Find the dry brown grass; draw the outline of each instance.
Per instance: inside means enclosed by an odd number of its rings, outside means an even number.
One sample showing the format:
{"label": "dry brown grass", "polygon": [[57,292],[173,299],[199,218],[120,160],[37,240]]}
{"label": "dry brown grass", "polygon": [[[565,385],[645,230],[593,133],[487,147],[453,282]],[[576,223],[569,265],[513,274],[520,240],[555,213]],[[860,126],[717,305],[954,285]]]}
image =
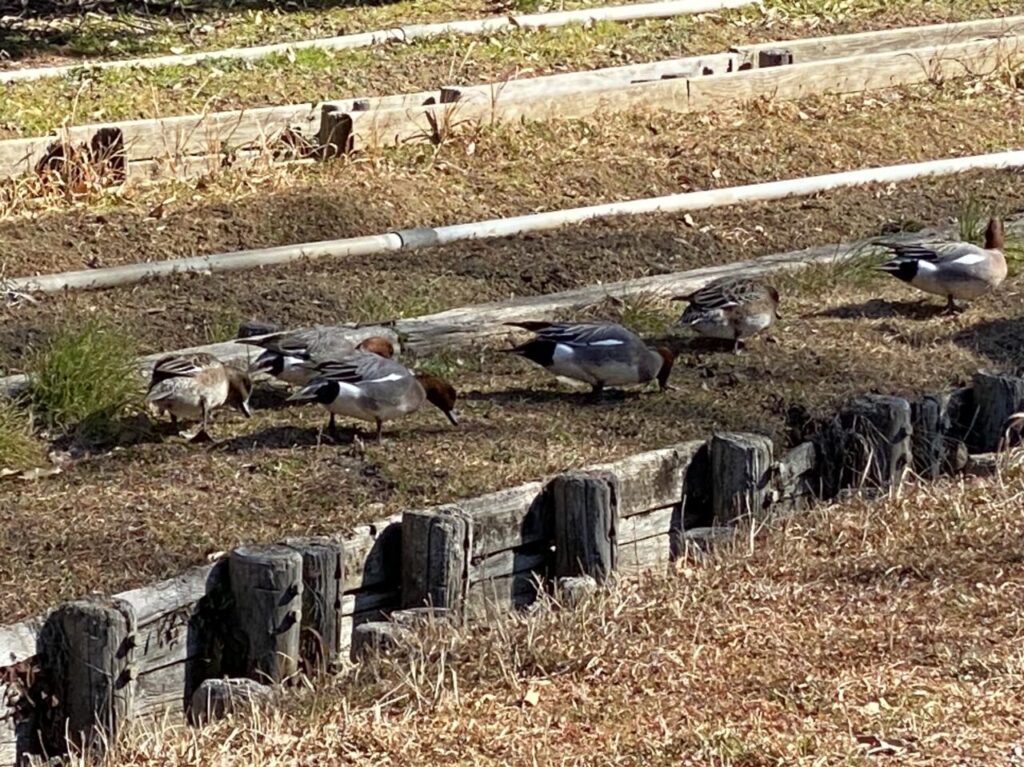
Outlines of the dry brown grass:
{"label": "dry brown grass", "polygon": [[513,615],[457,633],[435,629],[405,657],[350,671],[288,701],[282,710],[232,718],[200,731],[169,723],[134,727],[114,759],[118,765],[268,766],[289,764],[616,765],[958,765],[1020,765],[1024,742],[1024,619],[1024,555],[1020,509],[1024,480],[1019,461],[996,478],[950,478],[930,485],[909,484],[879,501],[856,500],[776,522],[754,540],[744,534],[703,563],[683,563],[668,573],[625,580],[573,612],[545,603],[530,615]]}

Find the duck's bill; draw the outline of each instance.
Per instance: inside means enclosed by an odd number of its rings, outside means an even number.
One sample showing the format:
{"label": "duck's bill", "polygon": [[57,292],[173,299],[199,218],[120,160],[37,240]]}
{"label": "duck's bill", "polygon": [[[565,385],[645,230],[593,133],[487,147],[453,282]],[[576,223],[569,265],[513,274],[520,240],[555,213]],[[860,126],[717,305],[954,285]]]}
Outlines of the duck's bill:
{"label": "duck's bill", "polygon": [[459,420],[457,412],[453,410],[454,411],[447,411],[445,414],[450,422],[457,427],[459,424]]}

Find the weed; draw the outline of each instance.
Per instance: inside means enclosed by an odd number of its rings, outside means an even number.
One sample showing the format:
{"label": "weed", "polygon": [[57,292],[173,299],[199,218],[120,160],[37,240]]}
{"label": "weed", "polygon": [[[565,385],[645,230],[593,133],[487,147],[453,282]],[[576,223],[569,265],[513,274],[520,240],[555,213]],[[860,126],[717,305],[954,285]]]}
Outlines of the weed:
{"label": "weed", "polygon": [[139,389],[135,365],[134,343],[122,333],[93,321],[82,326],[65,330],[31,358],[28,367],[31,402],[49,427],[67,433],[73,432],[89,440],[102,441],[113,436],[116,430],[115,421],[136,397]]}
{"label": "weed", "polygon": [[958,217],[959,233],[960,239],[967,242],[977,242],[983,239],[984,234],[988,221],[988,216],[985,211],[983,203],[973,196],[968,196],[961,206]]}
{"label": "weed", "polygon": [[664,296],[655,292],[640,292],[621,296],[609,295],[601,302],[589,308],[585,314],[596,319],[618,322],[642,336],[655,336],[665,334],[674,320],[673,308],[666,303]]}
{"label": "weed", "polygon": [[347,320],[366,323],[388,321],[408,317],[430,314],[440,310],[443,296],[440,292],[433,289],[439,285],[439,280],[423,285],[422,290],[415,295],[394,295],[386,288],[373,287],[352,295],[347,304]]}
{"label": "weed", "polygon": [[816,264],[798,270],[779,274],[773,278],[775,286],[783,296],[790,295],[817,296],[827,294],[840,288],[853,289],[863,289],[880,280],[875,268],[882,260],[882,252],[873,246],[865,245],[855,250],[824,263]]}
{"label": "weed", "polygon": [[30,415],[25,409],[9,399],[0,399],[0,470],[7,469],[19,470],[41,463],[44,457],[41,443],[34,437]]}

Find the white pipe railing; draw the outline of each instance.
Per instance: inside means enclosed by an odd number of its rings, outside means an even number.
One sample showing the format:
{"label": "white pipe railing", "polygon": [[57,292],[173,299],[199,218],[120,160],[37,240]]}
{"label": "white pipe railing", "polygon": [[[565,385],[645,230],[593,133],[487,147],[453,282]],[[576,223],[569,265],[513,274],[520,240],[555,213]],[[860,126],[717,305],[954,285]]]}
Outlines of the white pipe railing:
{"label": "white pipe railing", "polygon": [[712,190],[684,193],[446,226],[405,229],[377,235],[141,263],[87,270],[11,278],[0,284],[0,288],[23,293],[52,293],[75,289],[101,289],[190,272],[224,272],[284,264],[301,259],[366,255],[452,243],[458,241],[503,237],[558,228],[600,218],[657,213],[677,213],[816,194],[834,189],[874,183],[894,183],[928,176],[947,175],[976,170],[995,170],[1024,166],[1024,149],[989,154],[879,167]]}

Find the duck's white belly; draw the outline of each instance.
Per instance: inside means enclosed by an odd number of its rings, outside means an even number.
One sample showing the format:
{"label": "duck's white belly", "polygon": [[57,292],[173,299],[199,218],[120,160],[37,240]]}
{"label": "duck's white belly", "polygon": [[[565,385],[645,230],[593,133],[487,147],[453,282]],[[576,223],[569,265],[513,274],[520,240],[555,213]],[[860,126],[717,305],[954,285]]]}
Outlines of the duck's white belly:
{"label": "duck's white belly", "polygon": [[747,315],[738,324],[739,336],[742,338],[753,336],[762,331],[771,325],[774,319],[772,314],[767,312]]}
{"label": "duck's white belly", "polygon": [[415,409],[415,405],[405,399],[397,403],[389,403],[370,399],[359,387],[346,383],[339,383],[340,388],[338,396],[331,402],[325,405],[326,409],[334,414],[371,422],[379,419],[383,421],[391,420],[406,414]]}
{"label": "duck's white belly", "polygon": [[219,407],[227,400],[228,386],[226,380],[211,386],[202,387],[192,378],[172,378],[161,382],[147,395],[147,399],[159,410],[184,420],[199,420],[203,417],[204,399],[207,413]]}
{"label": "duck's white belly", "polygon": [[959,276],[955,279],[944,278],[932,271],[921,270],[913,279],[910,284],[925,292],[942,296],[952,296],[958,299],[974,299],[989,291],[991,286],[984,280],[963,276]]}

